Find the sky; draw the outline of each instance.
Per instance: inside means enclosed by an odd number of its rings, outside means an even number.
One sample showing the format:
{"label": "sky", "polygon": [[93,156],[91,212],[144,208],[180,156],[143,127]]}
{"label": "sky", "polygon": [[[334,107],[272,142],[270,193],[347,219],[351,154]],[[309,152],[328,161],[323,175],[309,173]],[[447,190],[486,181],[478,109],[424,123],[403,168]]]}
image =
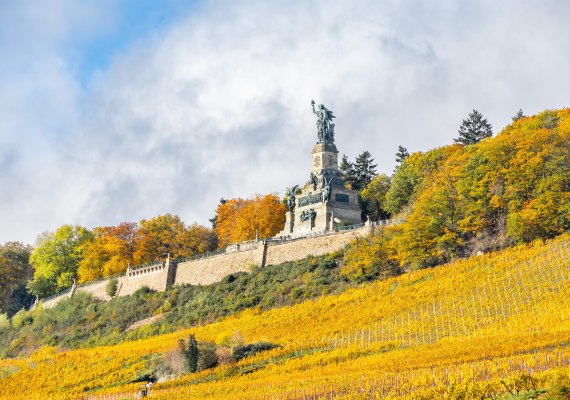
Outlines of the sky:
{"label": "sky", "polygon": [[371,151],[380,172],[391,175],[398,144],[414,153],[452,143],[462,120],[475,108],[485,116],[498,134],[520,107],[527,115],[570,106],[570,24],[570,2],[559,0],[404,1],[400,0],[279,1],[85,0],[1,0],[0,5],[0,243],[17,240],[31,245],[42,231],[52,231],[65,224],[78,224],[90,228],[146,219],[166,213],[176,214],[186,223],[208,224],[220,199],[276,193],[282,196],[286,187],[306,182],[311,168],[311,150],[317,139],[311,99],[335,112],[335,141],[340,153],[353,159],[364,150]]}

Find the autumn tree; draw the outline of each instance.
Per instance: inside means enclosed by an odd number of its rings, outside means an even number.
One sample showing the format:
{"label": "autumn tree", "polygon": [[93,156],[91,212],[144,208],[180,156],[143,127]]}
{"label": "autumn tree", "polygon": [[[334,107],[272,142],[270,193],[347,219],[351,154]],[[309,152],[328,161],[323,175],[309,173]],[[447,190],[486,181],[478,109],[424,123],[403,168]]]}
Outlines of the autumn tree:
{"label": "autumn tree", "polygon": [[548,110],[542,114],[540,118],[541,122],[541,126],[545,128],[550,130],[554,129],[558,126],[560,119],[560,118],[556,113],[549,110]]}
{"label": "autumn tree", "polygon": [[[218,218],[217,211],[214,216],[215,217],[210,218],[209,221],[211,223],[212,227],[212,229],[215,229],[216,227],[217,222]],[[225,204],[227,201],[226,199],[222,198],[221,198],[219,202],[218,206]]]}
{"label": "autumn tree", "polygon": [[28,287],[31,293],[43,297],[55,293],[71,286],[76,275],[78,266],[83,256],[85,249],[94,239],[93,233],[89,230],[83,227],[75,225],[65,225],[52,232],[46,232],[40,235],[37,240],[36,247],[30,257],[30,262],[34,269],[33,279],[28,283]]}
{"label": "autumn tree", "polygon": [[2,280],[0,287],[0,312],[5,313],[11,316],[23,307],[29,306],[34,299],[26,290],[25,285],[31,278],[33,274],[32,268],[29,263],[31,248],[18,242],[9,242],[0,246],[0,276]]}
{"label": "autumn tree", "polygon": [[272,194],[264,196],[256,195],[254,199],[245,200],[240,198],[227,200],[227,202],[218,206],[217,211],[218,219],[215,230],[218,237],[218,244],[221,249],[232,243],[254,239],[257,233],[260,238],[267,238],[273,236],[284,228],[286,207],[277,196]]}
{"label": "autumn tree", "polygon": [[365,214],[373,221],[383,220],[389,218],[390,214],[386,209],[385,205],[386,195],[390,187],[390,178],[384,174],[378,174],[360,193],[361,205]]}
{"label": "autumn tree", "polygon": [[350,281],[359,282],[364,282],[376,278],[385,278],[396,275],[400,272],[397,261],[393,257],[393,252],[390,248],[389,236],[384,234],[384,232],[378,232],[363,238],[359,238],[352,242],[344,254],[343,264],[339,273]]}
{"label": "autumn tree", "polygon": [[79,263],[77,274],[79,283],[122,273],[127,269],[129,263],[132,263],[136,245],[136,240],[138,224],[125,222],[115,227],[99,227],[93,229],[94,236],[94,240],[86,246],[83,257]]}
{"label": "autumn tree", "polygon": [[[423,267],[433,265],[477,252],[496,249],[517,242],[528,242],[538,239],[550,238],[570,230],[570,109],[556,111],[548,111],[508,126],[496,137],[450,153],[418,188],[410,204],[411,211],[393,241],[400,264],[414,267]],[[552,129],[544,123],[548,119],[557,121],[556,129]],[[413,162],[412,156],[404,164]]]}
{"label": "autumn tree", "polygon": [[487,119],[483,118],[482,114],[474,109],[472,113],[470,113],[468,118],[463,120],[458,131],[459,137],[453,140],[457,143],[465,145],[469,145],[477,143],[487,137],[491,137],[493,133],[491,124],[488,123]]}
{"label": "autumn tree", "polygon": [[459,150],[459,146],[447,146],[440,148],[434,149],[424,153],[418,152],[407,157],[396,171],[392,177],[390,187],[385,197],[384,209],[390,214],[395,215],[399,213],[408,205],[412,203],[417,194],[421,189],[428,178],[434,174],[446,159],[454,152]]}
{"label": "autumn tree", "polygon": [[198,225],[192,225],[188,229],[178,216],[169,214],[165,214],[148,220],[141,220],[137,234],[136,247],[133,258],[135,264],[140,264],[164,258],[168,254],[174,258],[188,257],[200,252],[210,251],[214,249],[216,243],[215,236],[212,230]]}
{"label": "autumn tree", "polygon": [[177,237],[177,252],[172,254],[176,257],[190,257],[194,255],[209,252],[215,250],[217,247],[217,237],[214,230],[205,227],[195,223],[185,228],[184,232]]}

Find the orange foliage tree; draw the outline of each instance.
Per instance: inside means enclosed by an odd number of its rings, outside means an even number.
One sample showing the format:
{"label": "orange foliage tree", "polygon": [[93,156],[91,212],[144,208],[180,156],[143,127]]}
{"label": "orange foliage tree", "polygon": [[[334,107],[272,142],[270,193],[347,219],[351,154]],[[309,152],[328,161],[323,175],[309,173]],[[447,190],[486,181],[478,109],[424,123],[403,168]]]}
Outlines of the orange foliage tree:
{"label": "orange foliage tree", "polygon": [[207,228],[195,224],[187,228],[178,216],[169,214],[165,214],[146,220],[141,220],[139,229],[137,233],[136,248],[133,258],[136,264],[145,263],[163,258],[168,254],[174,258],[188,257],[195,254],[213,250],[216,246],[216,240],[214,232]]}
{"label": "orange foliage tree", "polygon": [[123,223],[117,226],[93,228],[95,238],[86,248],[77,270],[78,282],[84,282],[125,272],[129,264],[136,265],[164,258],[168,253],[173,258],[183,258],[214,250],[217,244],[215,233],[211,229],[195,224],[187,227],[178,216],[166,214],[136,223]]}
{"label": "orange foliage tree", "polygon": [[138,224],[134,223],[124,222],[117,226],[107,227],[98,227],[93,230],[95,238],[88,246],[85,250],[83,257],[78,266],[77,274],[79,283],[109,276],[123,272],[127,269],[128,264],[132,262],[135,249],[135,241]]}
{"label": "orange foliage tree", "polygon": [[229,244],[241,241],[254,239],[257,231],[260,238],[267,238],[273,236],[284,228],[286,207],[276,195],[270,194],[264,196],[256,195],[255,198],[245,200],[240,198],[228,200],[226,203],[219,205],[216,211],[218,217],[215,230],[218,237],[218,244],[221,249]]}

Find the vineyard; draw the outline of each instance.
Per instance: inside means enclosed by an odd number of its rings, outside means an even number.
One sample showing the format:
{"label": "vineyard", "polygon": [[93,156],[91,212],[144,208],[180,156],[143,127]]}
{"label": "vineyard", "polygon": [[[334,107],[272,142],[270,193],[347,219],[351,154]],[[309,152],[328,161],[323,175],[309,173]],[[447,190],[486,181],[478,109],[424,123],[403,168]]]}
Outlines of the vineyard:
{"label": "vineyard", "polygon": [[570,235],[564,235],[554,240],[515,247],[499,252],[485,254],[438,267],[416,271],[349,290],[338,296],[324,296],[316,300],[263,312],[251,309],[211,324],[153,338],[106,347],[59,352],[47,347],[26,358],[0,360],[0,399],[130,399],[137,386],[133,381],[151,368],[163,354],[175,348],[179,339],[194,333],[199,340],[218,342],[237,333],[248,342],[267,341],[282,346],[233,363],[155,384],[150,397],[158,399],[241,399],[418,398],[497,398],[497,394],[512,394],[570,383]]}

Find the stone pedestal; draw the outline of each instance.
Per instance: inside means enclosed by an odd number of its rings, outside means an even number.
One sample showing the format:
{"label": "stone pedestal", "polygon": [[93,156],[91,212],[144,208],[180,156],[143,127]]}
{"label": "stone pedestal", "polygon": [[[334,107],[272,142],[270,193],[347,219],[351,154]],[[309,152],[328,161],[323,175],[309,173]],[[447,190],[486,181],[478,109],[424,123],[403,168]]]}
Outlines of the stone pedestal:
{"label": "stone pedestal", "polygon": [[334,229],[334,218],[341,222],[347,223],[351,225],[361,223],[361,210],[359,205],[356,191],[346,188],[338,170],[338,150],[334,144],[317,143],[312,149],[312,160],[311,177],[301,190],[301,193],[296,194],[294,211],[287,211],[285,229],[277,235],[283,236],[330,230]]}
{"label": "stone pedestal", "polygon": [[313,147],[312,154],[312,173],[318,176],[324,172],[334,173],[334,171],[338,172],[338,150],[334,144],[317,144]]}
{"label": "stone pedestal", "polygon": [[286,214],[286,218],[285,227],[283,231],[283,234],[287,235],[293,233],[294,223],[294,213],[290,211],[289,210]]}

